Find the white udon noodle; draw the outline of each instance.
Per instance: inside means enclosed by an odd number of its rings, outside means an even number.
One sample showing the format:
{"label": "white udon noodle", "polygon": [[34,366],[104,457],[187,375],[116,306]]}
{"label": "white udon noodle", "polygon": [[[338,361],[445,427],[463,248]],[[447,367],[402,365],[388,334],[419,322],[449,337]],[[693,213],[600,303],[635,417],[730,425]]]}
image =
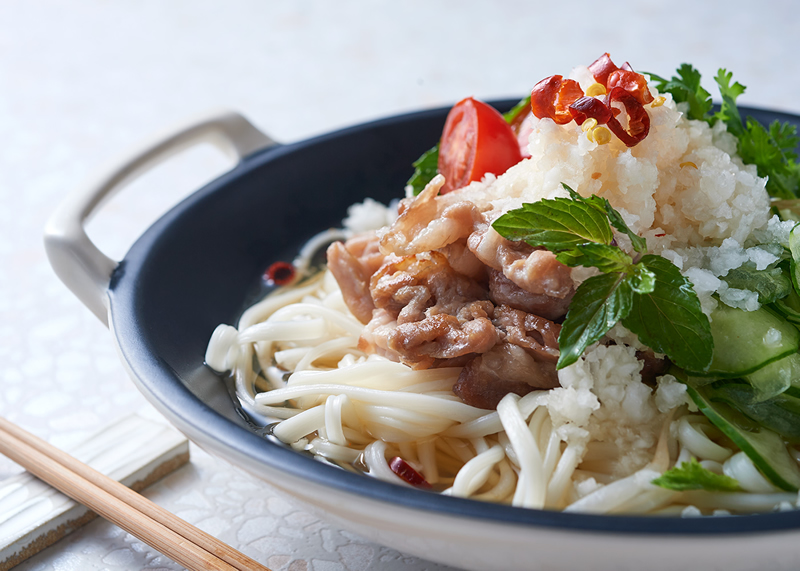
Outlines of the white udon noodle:
{"label": "white udon noodle", "polygon": [[[283,442],[347,468],[358,464],[371,476],[401,485],[410,485],[393,472],[387,459],[399,455],[444,494],[531,508],[557,509],[574,512],[683,514],[749,512],[795,508],[799,495],[777,491],[742,452],[720,445],[719,433],[705,417],[681,407],[667,416],[651,463],[627,477],[615,479],[604,462],[602,443],[592,443],[587,447],[563,442],[553,427],[547,407],[542,404],[546,391],[535,391],[523,397],[511,394],[504,397],[492,413],[464,404],[451,390],[461,368],[417,370],[359,350],[357,344],[363,326],[348,310],[333,276],[327,271],[301,285],[278,290],[244,312],[237,328],[221,324],[212,334],[205,360],[212,369],[233,375],[239,400],[250,410],[277,421],[272,434]],[[712,471],[738,479],[743,492],[675,492],[650,483],[670,467],[694,457]],[[578,483],[590,481],[590,492],[578,493]],[[584,460],[590,460],[591,471],[579,468]],[[261,375],[253,368],[257,361]]]}

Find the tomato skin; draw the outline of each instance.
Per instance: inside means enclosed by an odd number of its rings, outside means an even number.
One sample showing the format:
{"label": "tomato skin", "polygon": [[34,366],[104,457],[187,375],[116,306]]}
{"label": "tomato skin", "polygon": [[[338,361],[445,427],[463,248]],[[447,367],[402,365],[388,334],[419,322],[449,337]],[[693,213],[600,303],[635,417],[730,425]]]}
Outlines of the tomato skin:
{"label": "tomato skin", "polygon": [[439,194],[443,194],[464,187],[471,182],[481,180],[485,174],[490,173],[497,175],[503,174],[507,169],[521,161],[522,157],[516,135],[500,113],[490,106],[478,100],[469,97],[458,102],[448,114],[440,143],[438,170],[445,178],[445,183]]}

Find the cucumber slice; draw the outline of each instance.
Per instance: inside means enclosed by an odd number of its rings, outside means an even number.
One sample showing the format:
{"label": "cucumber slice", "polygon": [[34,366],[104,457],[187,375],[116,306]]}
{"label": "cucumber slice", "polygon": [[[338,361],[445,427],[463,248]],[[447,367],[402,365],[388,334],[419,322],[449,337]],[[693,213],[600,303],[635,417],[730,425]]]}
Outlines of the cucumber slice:
{"label": "cucumber slice", "polygon": [[754,401],[762,402],[781,394],[792,385],[792,381],[800,381],[800,354],[794,353],[783,358],[773,362],[744,377],[755,390]]}
{"label": "cucumber slice", "polygon": [[800,491],[800,468],[797,463],[790,455],[785,444],[779,435],[765,428],[747,430],[753,426],[740,426],[735,420],[741,415],[725,403],[713,398],[711,389],[712,384],[701,387],[686,386],[688,393],[703,414],[744,452],[762,474],[774,485],[783,490],[794,492]]}
{"label": "cucumber slice", "polygon": [[799,278],[797,264],[800,263],[800,223],[794,225],[789,235],[788,244],[791,255],[790,276],[795,290],[800,292]]}
{"label": "cucumber slice", "polygon": [[[716,382],[711,386],[703,390],[704,394],[714,402],[724,402],[745,415],[758,426],[762,426],[778,434],[792,443],[800,443],[800,390],[793,387],[770,399],[763,401],[757,401],[755,388],[741,380],[725,380]],[[738,424],[742,425],[741,419],[737,419]],[[756,427],[751,426],[746,428],[751,429]]]}
{"label": "cucumber slice", "polygon": [[800,295],[793,289],[785,298],[777,300],[769,306],[781,315],[788,321],[796,325],[800,324]]}
{"label": "cucumber slice", "polygon": [[769,364],[797,352],[800,345],[800,331],[778,315],[765,307],[750,312],[730,307],[721,302],[711,315],[711,330],[714,343],[714,355],[709,369],[704,372],[690,372],[692,376],[727,378],[744,377]]}

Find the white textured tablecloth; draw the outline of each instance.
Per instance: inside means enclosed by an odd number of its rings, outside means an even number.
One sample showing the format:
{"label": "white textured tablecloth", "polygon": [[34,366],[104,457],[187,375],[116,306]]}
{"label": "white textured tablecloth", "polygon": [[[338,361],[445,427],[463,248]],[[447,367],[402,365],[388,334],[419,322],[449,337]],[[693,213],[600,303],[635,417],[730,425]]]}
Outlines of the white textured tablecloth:
{"label": "white textured tablecloth", "polygon": [[[41,236],[45,221],[65,194],[133,144],[171,124],[214,107],[238,109],[277,141],[288,142],[385,115],[449,104],[468,95],[484,98],[523,96],[540,78],[592,61],[606,50],[619,64],[628,59],[635,68],[669,75],[681,62],[690,61],[703,72],[710,92],[717,67],[727,67],[748,90],[739,103],[800,113],[800,86],[795,47],[800,21],[794,1],[703,1],[560,2],[386,1],[211,1],[10,0],[0,3],[0,363],[0,414],[64,447],[125,414],[149,407],[122,370],[108,330],[54,277],[43,251]],[[193,447],[193,462],[148,490],[148,497],[278,571],[442,570],[446,567],[407,557],[323,522],[268,486]],[[210,149],[201,148],[175,159],[132,185],[111,202],[90,225],[90,235],[107,254],[120,259],[138,234],[172,205],[231,165]],[[42,571],[178,569],[176,565],[109,523],[98,520],[21,565],[20,569]],[[0,458],[0,478],[20,469]]]}

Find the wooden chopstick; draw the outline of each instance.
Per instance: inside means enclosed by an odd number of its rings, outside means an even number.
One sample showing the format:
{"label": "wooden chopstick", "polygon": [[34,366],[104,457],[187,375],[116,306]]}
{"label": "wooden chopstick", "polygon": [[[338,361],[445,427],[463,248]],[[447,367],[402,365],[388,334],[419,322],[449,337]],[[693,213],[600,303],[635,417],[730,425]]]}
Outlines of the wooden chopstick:
{"label": "wooden chopstick", "polygon": [[249,571],[270,571],[269,569],[208,534],[195,527],[135,492],[5,419],[0,416],[0,452],[42,480],[190,570]]}

